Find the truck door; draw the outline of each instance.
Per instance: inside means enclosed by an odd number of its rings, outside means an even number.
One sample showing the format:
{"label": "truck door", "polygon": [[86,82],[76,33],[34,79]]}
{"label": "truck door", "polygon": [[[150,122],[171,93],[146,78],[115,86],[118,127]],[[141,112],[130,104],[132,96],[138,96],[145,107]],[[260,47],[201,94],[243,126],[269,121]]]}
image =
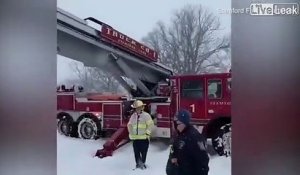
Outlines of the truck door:
{"label": "truck door", "polygon": [[182,77],[180,80],[180,97],[179,104],[180,102],[179,108],[183,108],[187,109],[191,112],[193,117],[195,121],[201,122],[200,120],[205,118],[205,92],[204,88],[205,82],[203,78],[199,77]]}

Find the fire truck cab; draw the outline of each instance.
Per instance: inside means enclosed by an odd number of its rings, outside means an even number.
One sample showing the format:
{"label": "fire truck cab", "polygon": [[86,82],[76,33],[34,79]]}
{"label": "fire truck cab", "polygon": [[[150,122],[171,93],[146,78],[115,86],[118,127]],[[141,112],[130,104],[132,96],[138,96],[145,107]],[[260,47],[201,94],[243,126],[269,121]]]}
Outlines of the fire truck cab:
{"label": "fire truck cab", "polygon": [[173,118],[179,109],[186,109],[190,111],[192,115],[191,123],[203,134],[207,137],[211,139],[214,148],[218,153],[220,155],[230,155],[231,143],[231,73],[220,73],[218,74],[188,75],[174,76],[170,78],[170,84],[168,88],[170,91],[170,97],[169,102],[157,103],[150,103],[151,108],[151,112],[155,117],[156,124],[158,129],[154,132],[156,136],[163,137],[171,137],[172,123]]}
{"label": "fire truck cab", "polygon": [[214,149],[221,155],[230,155],[231,135],[231,73],[221,73],[219,74],[191,75],[178,76],[171,79],[171,117],[175,115],[176,111],[181,108],[188,109],[192,115],[192,119],[191,121],[207,138],[211,138]]}

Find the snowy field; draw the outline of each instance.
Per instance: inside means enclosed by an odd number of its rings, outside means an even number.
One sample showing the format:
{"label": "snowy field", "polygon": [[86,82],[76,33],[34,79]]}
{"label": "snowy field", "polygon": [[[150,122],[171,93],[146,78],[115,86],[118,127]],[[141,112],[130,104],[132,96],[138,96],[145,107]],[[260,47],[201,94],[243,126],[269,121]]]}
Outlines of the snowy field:
{"label": "snowy field", "polygon": [[[164,143],[160,141],[152,141],[150,145],[146,162],[149,168],[145,170],[132,170],[135,166],[133,151],[131,143],[126,144],[118,150],[114,152],[113,156],[100,159],[96,157],[93,157],[96,151],[101,148],[105,141],[106,140],[84,140],[67,137],[57,134],[57,174],[60,175],[165,175],[165,168],[169,152],[169,147]],[[231,175],[231,159],[229,158],[212,155],[210,161],[210,170],[209,175]]]}

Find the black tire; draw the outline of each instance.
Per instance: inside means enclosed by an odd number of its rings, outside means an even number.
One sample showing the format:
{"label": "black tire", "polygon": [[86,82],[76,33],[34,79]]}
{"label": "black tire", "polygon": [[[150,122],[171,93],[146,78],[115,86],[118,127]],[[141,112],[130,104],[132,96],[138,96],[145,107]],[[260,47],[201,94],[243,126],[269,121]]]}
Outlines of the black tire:
{"label": "black tire", "polygon": [[100,135],[101,128],[100,121],[88,116],[81,119],[78,124],[78,134],[79,138],[86,139],[98,139]]}
{"label": "black tire", "polygon": [[219,154],[217,155],[223,156],[227,156],[225,157],[231,156],[231,122],[230,124],[226,124],[221,127],[218,130],[212,139],[212,143],[214,150]]}
{"label": "black tire", "polygon": [[72,119],[65,117],[60,118],[62,119],[58,119],[57,128],[58,126],[58,132],[63,135],[67,136],[71,136],[73,132],[73,123]]}

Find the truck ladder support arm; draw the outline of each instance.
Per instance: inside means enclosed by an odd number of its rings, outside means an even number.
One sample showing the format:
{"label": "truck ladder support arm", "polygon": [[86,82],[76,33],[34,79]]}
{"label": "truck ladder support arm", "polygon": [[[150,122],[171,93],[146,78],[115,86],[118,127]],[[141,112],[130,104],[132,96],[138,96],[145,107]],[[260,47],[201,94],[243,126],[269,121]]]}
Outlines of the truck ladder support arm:
{"label": "truck ladder support arm", "polygon": [[117,57],[117,56],[112,53],[109,55],[114,58],[116,62],[116,63],[120,69],[134,81],[134,84],[135,82],[137,86],[146,96],[150,96],[153,95],[149,89],[141,82],[143,81],[140,81],[138,77],[132,72],[130,68],[122,59]]}

